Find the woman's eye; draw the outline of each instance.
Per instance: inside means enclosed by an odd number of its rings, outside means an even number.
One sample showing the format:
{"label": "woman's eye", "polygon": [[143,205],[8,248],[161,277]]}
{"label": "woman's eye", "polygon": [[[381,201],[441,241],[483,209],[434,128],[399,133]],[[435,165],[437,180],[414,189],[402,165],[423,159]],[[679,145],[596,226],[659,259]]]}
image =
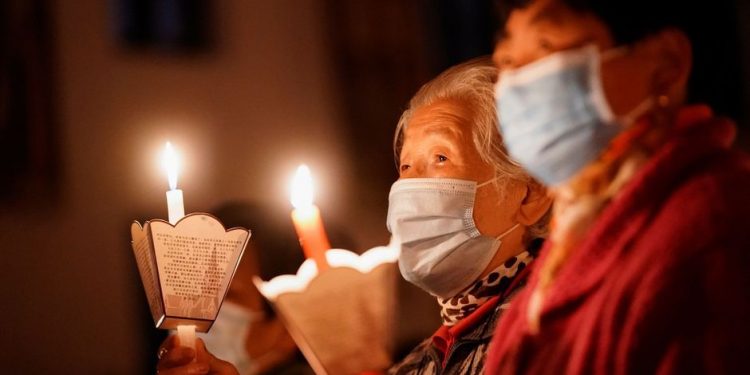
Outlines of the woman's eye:
{"label": "woman's eye", "polygon": [[402,164],[400,167],[400,170],[402,173],[406,171],[410,168],[410,165],[406,164]]}
{"label": "woman's eye", "polygon": [[444,162],[448,160],[448,158],[444,155],[439,154],[435,156],[437,157],[438,162]]}

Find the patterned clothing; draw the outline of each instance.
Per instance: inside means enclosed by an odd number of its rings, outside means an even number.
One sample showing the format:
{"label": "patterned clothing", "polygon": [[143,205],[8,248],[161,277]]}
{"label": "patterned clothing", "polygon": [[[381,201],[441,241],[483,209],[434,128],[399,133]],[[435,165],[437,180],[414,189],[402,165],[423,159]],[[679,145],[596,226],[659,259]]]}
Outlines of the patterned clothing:
{"label": "patterned clothing", "polygon": [[[502,312],[509,307],[509,302],[522,287],[529,272],[528,266],[542,243],[542,239],[532,241],[529,251],[510,259],[501,267],[491,273],[496,275],[482,280],[483,288],[469,288],[475,298],[467,298],[466,301],[475,301],[476,307],[461,310],[461,306],[467,306],[471,303],[458,303],[461,298],[457,299],[457,310],[467,312],[452,325],[444,325],[431,337],[423,341],[400,362],[389,369],[388,374],[401,375],[484,374],[486,352]],[[494,295],[484,298],[491,291]],[[444,302],[450,305],[452,298]]]}
{"label": "patterned clothing", "polygon": [[507,290],[516,274],[521,271],[533,260],[533,256],[527,251],[522,253],[509,259],[482,279],[477,281],[465,290],[451,298],[438,298],[438,302],[441,306],[441,317],[445,326],[452,326],[475,311],[481,305],[493,297],[500,295]]}

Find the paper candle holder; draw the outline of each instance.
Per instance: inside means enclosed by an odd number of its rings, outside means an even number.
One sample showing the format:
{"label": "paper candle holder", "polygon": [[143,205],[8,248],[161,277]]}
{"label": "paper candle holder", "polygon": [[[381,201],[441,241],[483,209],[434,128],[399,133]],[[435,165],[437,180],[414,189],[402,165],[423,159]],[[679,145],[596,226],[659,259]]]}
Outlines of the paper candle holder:
{"label": "paper candle holder", "polygon": [[250,237],[250,230],[238,227],[227,229],[216,217],[205,213],[192,213],[182,218],[174,226],[165,220],[154,219],[141,224],[134,220],[131,226],[132,247],[155,326],[162,329],[175,329],[179,325],[195,325],[198,332],[207,332],[213,324]]}
{"label": "paper candle holder", "polygon": [[319,274],[314,259],[308,259],[300,267],[296,275],[284,275],[276,277],[267,282],[255,277],[255,283],[261,293],[269,300],[284,322],[291,335],[317,374],[351,374],[387,368],[391,363],[396,311],[396,290],[398,249],[389,246],[372,248],[361,255],[343,249],[331,249],[326,252],[326,259],[330,268]]}

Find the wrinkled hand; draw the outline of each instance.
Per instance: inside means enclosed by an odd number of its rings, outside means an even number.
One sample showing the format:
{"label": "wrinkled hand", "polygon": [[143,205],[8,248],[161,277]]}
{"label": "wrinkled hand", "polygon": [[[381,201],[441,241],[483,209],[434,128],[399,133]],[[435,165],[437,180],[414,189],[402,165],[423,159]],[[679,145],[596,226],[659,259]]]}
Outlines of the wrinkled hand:
{"label": "wrinkled hand", "polygon": [[157,375],[197,375],[201,374],[224,375],[239,375],[237,370],[231,363],[221,360],[206,350],[204,343],[201,339],[196,338],[196,350],[185,347],[178,346],[178,341],[176,335],[171,335],[160,346],[159,353],[161,353],[157,366]]}

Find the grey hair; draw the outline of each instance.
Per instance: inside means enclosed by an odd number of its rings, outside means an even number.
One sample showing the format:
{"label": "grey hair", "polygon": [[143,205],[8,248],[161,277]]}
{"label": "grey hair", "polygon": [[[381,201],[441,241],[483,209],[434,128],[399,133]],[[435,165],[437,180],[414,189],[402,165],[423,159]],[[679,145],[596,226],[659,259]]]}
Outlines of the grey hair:
{"label": "grey hair", "polygon": [[[494,87],[499,73],[489,57],[480,57],[455,66],[448,69],[429,82],[422,86],[410,101],[407,108],[402,114],[396,127],[393,144],[395,160],[398,167],[401,149],[403,145],[404,132],[415,111],[420,108],[445,100],[457,101],[471,107],[473,128],[472,135],[474,144],[482,160],[492,166],[497,177],[496,188],[502,187],[504,181],[515,180],[529,185],[538,183],[522,169],[520,165],[509,157],[503,144],[499,129],[494,93]],[[545,236],[548,232],[549,212],[536,223],[528,228],[527,235],[529,240]]]}

